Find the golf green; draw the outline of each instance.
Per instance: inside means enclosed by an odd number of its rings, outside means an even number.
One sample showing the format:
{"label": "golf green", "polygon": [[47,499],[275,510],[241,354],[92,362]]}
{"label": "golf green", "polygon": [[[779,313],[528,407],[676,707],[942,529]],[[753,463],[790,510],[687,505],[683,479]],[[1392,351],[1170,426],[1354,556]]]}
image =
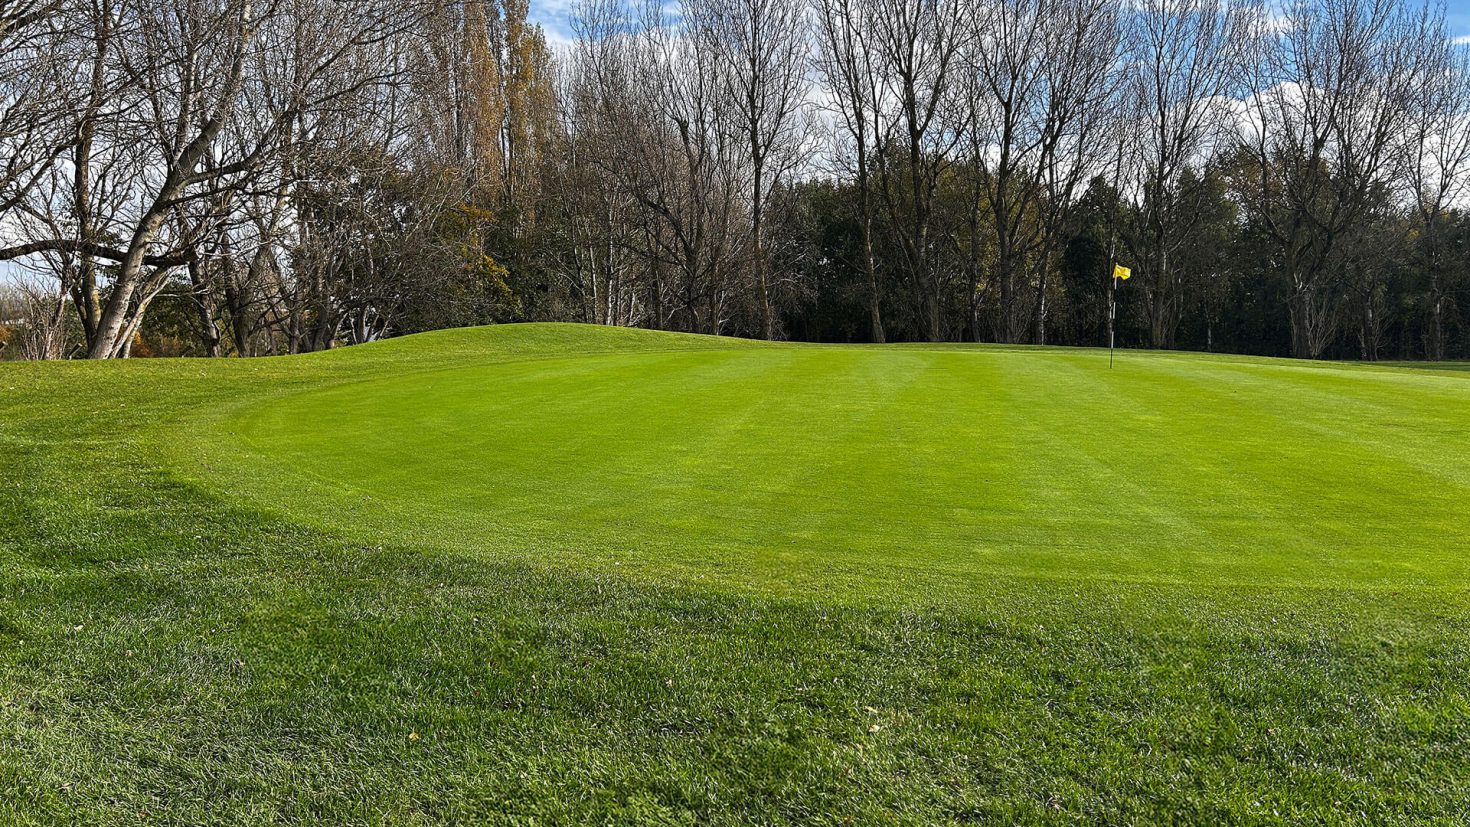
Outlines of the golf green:
{"label": "golf green", "polygon": [[1001,574],[1175,582],[1362,587],[1459,586],[1470,572],[1470,384],[1452,373],[1131,352],[1109,368],[1105,352],[989,348],[743,346],[666,352],[654,335],[628,351],[438,368],[428,359],[414,370],[305,391],[244,408],[210,438],[238,442],[243,454],[233,477],[256,483],[241,489],[300,518],[463,551],[555,556],[716,575],[727,583],[765,588],[831,585],[863,589],[876,569],[902,575],[873,591],[907,598]]}

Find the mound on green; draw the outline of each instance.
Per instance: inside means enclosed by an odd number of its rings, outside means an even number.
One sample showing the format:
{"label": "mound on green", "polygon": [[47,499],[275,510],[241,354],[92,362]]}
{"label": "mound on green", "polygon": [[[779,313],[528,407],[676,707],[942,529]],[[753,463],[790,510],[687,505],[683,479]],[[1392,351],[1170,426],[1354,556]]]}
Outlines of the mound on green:
{"label": "mound on green", "polygon": [[262,360],[0,365],[0,821],[478,823],[1455,822],[1470,814],[1470,495],[1470,376],[1463,372],[1160,353],[1125,353],[1109,370],[1106,352],[1046,348],[781,345],[566,324],[453,330],[309,356]]}

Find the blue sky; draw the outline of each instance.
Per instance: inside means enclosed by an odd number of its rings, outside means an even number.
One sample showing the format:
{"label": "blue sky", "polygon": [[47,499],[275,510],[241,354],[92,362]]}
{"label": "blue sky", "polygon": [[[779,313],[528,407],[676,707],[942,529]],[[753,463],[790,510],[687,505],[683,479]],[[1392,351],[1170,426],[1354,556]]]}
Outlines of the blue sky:
{"label": "blue sky", "polygon": [[1470,0],[1456,0],[1448,5],[1447,18],[1452,33],[1457,37],[1470,37]]}
{"label": "blue sky", "polygon": [[[573,36],[569,22],[572,9],[576,0],[531,0],[529,16],[534,21],[541,24],[551,42],[570,40]],[[1470,38],[1470,0],[1447,0],[1447,16],[1452,35]]]}
{"label": "blue sky", "polygon": [[[576,0],[531,0],[528,16],[543,27],[549,42],[565,41],[573,38],[569,19]],[[1470,0],[1465,0],[1468,9],[1470,9]],[[1470,16],[1467,16],[1467,24],[1470,24]]]}

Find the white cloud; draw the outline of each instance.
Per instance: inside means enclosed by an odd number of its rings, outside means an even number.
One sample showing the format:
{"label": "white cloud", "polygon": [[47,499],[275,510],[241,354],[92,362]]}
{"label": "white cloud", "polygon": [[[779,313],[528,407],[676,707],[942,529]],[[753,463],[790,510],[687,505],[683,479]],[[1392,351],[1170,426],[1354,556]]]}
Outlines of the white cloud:
{"label": "white cloud", "polygon": [[575,0],[533,0],[530,6],[528,17],[531,21],[542,26],[548,45],[557,51],[563,51],[570,46],[574,39],[571,22],[571,17],[574,10]]}

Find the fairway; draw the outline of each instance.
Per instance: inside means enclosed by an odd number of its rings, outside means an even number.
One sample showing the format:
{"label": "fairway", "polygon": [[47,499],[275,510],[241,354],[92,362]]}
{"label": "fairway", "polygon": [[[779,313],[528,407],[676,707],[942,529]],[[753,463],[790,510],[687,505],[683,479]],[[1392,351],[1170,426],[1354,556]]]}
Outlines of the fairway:
{"label": "fairway", "polygon": [[513,325],[445,331],[300,357],[0,365],[0,823],[734,824],[1139,823],[1463,823],[1470,798],[1470,371],[1123,351],[1012,347],[793,345],[572,325]]}

